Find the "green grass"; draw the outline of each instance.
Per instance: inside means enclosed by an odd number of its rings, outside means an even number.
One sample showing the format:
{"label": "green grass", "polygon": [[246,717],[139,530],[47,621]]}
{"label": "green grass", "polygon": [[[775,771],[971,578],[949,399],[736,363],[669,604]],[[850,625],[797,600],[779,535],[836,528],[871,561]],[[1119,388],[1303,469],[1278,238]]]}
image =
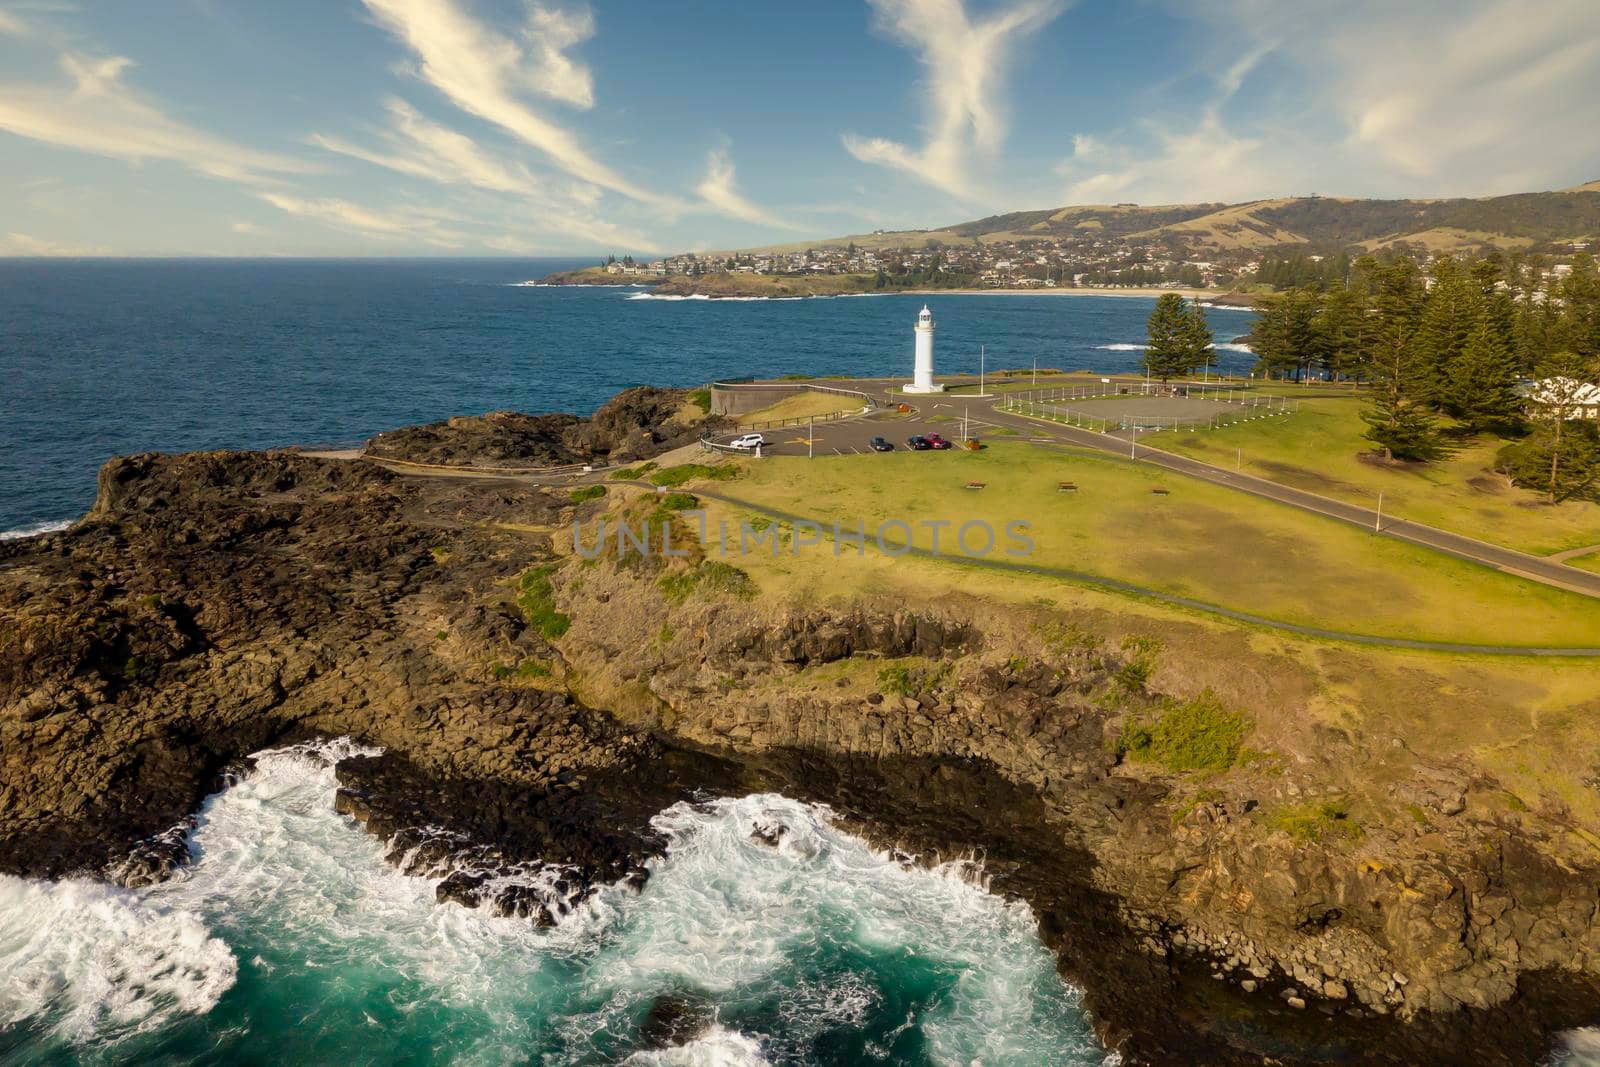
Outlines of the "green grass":
{"label": "green grass", "polygon": [[739,467],[734,464],[721,464],[713,466],[697,463],[690,463],[667,468],[649,475],[649,481],[658,486],[671,488],[681,486],[691,481],[703,479],[720,481],[734,478],[739,472]]}
{"label": "green grass", "polygon": [[1331,838],[1360,839],[1364,832],[1343,803],[1338,801],[1325,801],[1317,803],[1309,803],[1281,809],[1271,813],[1266,820],[1268,827],[1285,831],[1298,843],[1311,844]]}
{"label": "green grass", "polygon": [[650,461],[636,467],[618,469],[610,473],[609,478],[616,480],[639,480],[649,473],[657,469],[658,465],[654,461]]}
{"label": "green grass", "polygon": [[1156,763],[1171,771],[1224,770],[1239,762],[1248,725],[1242,714],[1227,710],[1213,692],[1208,689],[1186,703],[1168,702],[1155,720],[1147,723],[1131,717],[1124,727],[1118,746],[1131,761]]}
{"label": "green grass", "polygon": [[703,387],[690,391],[688,401],[698,407],[703,414],[709,414],[711,405],[711,390],[707,387]]}
{"label": "green grass", "polygon": [[[1355,397],[1316,396],[1314,389],[1297,412],[1285,417],[1246,422],[1212,431],[1151,434],[1147,443],[1233,470],[1241,459],[1244,472],[1371,508],[1382,491],[1384,513],[1539,555],[1600,542],[1600,504],[1581,500],[1548,505],[1539,494],[1508,487],[1492,470],[1494,455],[1504,441],[1489,434],[1467,440],[1459,452],[1442,462],[1418,467],[1385,467],[1357,458],[1374,447],[1362,437],[1366,427],[1359,417],[1364,403]],[[1299,396],[1292,385],[1272,390],[1287,396]]]}
{"label": "green grass", "polygon": [[[1000,441],[982,452],[912,453],[801,459],[774,456],[748,468],[736,492],[742,499],[854,529],[857,520],[867,523],[869,554],[876,525],[891,518],[916,524],[913,541],[924,549],[933,543],[926,521],[944,520],[940,551],[958,553],[954,533],[966,520],[986,520],[997,534],[991,559],[1019,546],[1005,535],[1007,522],[1027,521],[1034,551],[1016,561],[1103,576],[1280,621],[1346,632],[1463,643],[1600,647],[1600,613],[1591,600],[1216,485],[1099,455],[1061,453]],[[847,582],[853,549],[829,564]],[[1077,493],[1057,493],[1058,481],[1075,481]],[[964,489],[970,479],[988,484],[981,494]],[[904,535],[891,527],[890,541]]]}
{"label": "green grass", "polygon": [[1566,565],[1594,573],[1600,573],[1600,552],[1599,552],[1566,560]]}
{"label": "green grass", "polygon": [[668,601],[680,605],[692,595],[725,595],[739,599],[752,599],[757,591],[747,572],[729,564],[713,560],[704,560],[692,569],[663,576],[657,584]]}
{"label": "green grass", "polygon": [[606,496],[606,489],[604,485],[595,484],[573,489],[568,496],[573,504],[580,504]]}
{"label": "green grass", "polygon": [[548,640],[558,639],[566,633],[570,626],[571,618],[556,609],[550,576],[556,568],[553,563],[529,568],[519,579],[516,601],[528,624]]}

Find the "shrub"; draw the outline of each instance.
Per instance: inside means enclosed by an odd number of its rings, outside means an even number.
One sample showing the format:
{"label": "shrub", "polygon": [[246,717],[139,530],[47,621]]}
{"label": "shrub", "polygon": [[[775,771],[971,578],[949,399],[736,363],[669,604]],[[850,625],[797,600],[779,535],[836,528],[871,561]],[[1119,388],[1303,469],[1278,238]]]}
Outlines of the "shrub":
{"label": "shrub", "polygon": [[699,408],[703,414],[709,414],[711,406],[711,391],[707,386],[691,391],[688,398],[690,402]]}
{"label": "shrub", "polygon": [[527,679],[546,678],[551,676],[552,672],[550,665],[540,661],[529,659],[520,663],[515,674],[520,678]]}
{"label": "shrub", "polygon": [[570,627],[570,618],[556,609],[550,576],[556,568],[553,563],[530,568],[519,579],[516,601],[527,622],[548,640],[554,640],[564,635]]}
{"label": "shrub", "polygon": [[1227,711],[1213,692],[1208,689],[1186,703],[1169,702],[1159,717],[1149,725],[1130,718],[1124,725],[1119,747],[1131,759],[1159,764],[1173,771],[1226,769],[1239,762],[1248,725],[1241,713]]}
{"label": "shrub", "polygon": [[429,549],[431,555],[436,563],[442,564],[448,561],[451,557],[452,553],[448,547],[440,546],[434,546]]}
{"label": "shrub", "polygon": [[911,696],[917,692],[917,687],[913,679],[911,669],[903,665],[895,665],[882,668],[878,676],[880,691],[886,695]]}
{"label": "shrub", "polygon": [[605,485],[593,484],[580,487],[571,491],[569,495],[571,502],[575,504],[580,504],[600,498],[606,495]]}
{"label": "shrub", "polygon": [[713,466],[697,463],[689,463],[661,470],[649,476],[649,481],[658,486],[671,488],[680,486],[697,479],[720,480],[727,480],[736,476],[739,468],[733,464],[721,464]]}
{"label": "shrub", "polygon": [[758,593],[755,584],[744,570],[721,561],[705,560],[692,569],[666,575],[659,580],[658,585],[666,599],[671,603],[680,604],[697,590],[705,593],[729,595],[741,599],[751,599]]}
{"label": "shrub", "polygon": [[698,500],[694,495],[687,493],[669,493],[661,497],[658,502],[658,511],[679,511],[692,509],[698,506]]}
{"label": "shrub", "polygon": [[1343,803],[1336,801],[1324,801],[1319,803],[1300,805],[1279,810],[1269,817],[1268,822],[1273,828],[1284,830],[1299,843],[1311,844],[1329,837],[1340,837],[1354,841],[1363,836],[1364,831],[1352,818]]}
{"label": "shrub", "polygon": [[650,461],[636,467],[628,468],[622,468],[612,472],[608,477],[618,480],[637,480],[642,478],[647,474],[657,469],[656,462]]}

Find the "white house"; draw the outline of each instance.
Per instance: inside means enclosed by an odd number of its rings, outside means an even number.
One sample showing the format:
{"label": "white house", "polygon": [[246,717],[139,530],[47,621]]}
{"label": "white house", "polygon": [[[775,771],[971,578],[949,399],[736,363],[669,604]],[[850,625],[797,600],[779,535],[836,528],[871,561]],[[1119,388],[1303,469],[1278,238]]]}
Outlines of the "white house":
{"label": "white house", "polygon": [[1527,394],[1530,400],[1539,405],[1562,404],[1569,405],[1568,418],[1600,419],[1600,385],[1563,378],[1552,378],[1532,383]]}

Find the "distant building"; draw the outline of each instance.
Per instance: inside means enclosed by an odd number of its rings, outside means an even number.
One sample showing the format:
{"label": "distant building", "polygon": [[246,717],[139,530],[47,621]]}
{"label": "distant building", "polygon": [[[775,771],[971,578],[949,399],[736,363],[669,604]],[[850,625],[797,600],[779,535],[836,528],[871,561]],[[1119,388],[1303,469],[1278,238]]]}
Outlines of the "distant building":
{"label": "distant building", "polygon": [[1600,385],[1563,378],[1551,378],[1532,383],[1527,394],[1532,403],[1542,405],[1565,404],[1569,407],[1569,418],[1600,419]]}

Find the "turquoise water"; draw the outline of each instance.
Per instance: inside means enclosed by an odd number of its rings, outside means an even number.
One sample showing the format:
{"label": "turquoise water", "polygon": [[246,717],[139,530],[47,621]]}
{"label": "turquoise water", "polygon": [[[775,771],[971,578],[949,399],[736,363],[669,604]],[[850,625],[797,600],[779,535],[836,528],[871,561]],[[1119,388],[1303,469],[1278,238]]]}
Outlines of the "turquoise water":
{"label": "turquoise water", "polygon": [[[1025,907],[988,895],[959,868],[907,869],[829,824],[825,810],[769,794],[672,807],[656,818],[671,844],[642,892],[607,888],[551,931],[434,901],[432,882],[400,875],[382,860],[383,846],[333,811],[333,758],[355,747],[337,742],[270,751],[247,777],[207,802],[193,840],[196,862],[173,882],[133,892],[80,881],[45,884],[0,876],[0,1059],[9,1064],[160,1062],[180,1063],[539,1064],[1099,1064],[1107,1057],[1086,1027],[1075,991],[1061,981]],[[639,1030],[657,997],[683,996],[700,1005],[690,1044],[667,1051],[642,1050]],[[749,840],[756,819],[789,828],[775,850]]]}
{"label": "turquoise water", "polygon": [[[910,374],[911,324],[925,299],[938,320],[937,366],[943,371],[978,371],[980,344],[988,347],[988,366],[1052,366],[1117,371],[1135,368],[1152,299],[1009,295],[847,297],[809,300],[727,301],[645,299],[639,290],[525,286],[571,261],[0,261],[0,535],[76,518],[92,503],[95,470],[109,457],[121,453],[352,442],[398,426],[499,409],[589,412],[620,389],[635,384],[697,386],[714,377],[795,373]],[[1247,332],[1252,315],[1218,309],[1209,313],[1220,343]],[[1218,351],[1224,368],[1246,369],[1254,358],[1236,346]]]}

